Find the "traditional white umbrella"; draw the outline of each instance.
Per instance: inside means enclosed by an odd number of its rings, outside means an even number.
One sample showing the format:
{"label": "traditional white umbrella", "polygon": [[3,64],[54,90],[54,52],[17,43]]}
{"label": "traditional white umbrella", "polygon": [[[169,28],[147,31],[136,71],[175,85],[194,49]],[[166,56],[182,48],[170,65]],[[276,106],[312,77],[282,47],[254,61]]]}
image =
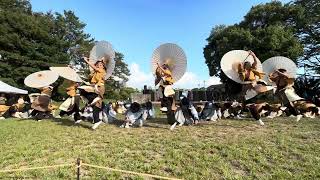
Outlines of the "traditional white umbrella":
{"label": "traditional white umbrella", "polygon": [[172,73],[172,76],[175,82],[182,78],[182,77],[185,73],[187,68],[187,58],[182,48],[175,44],[171,43],[166,43],[161,45],[156,49],[154,51],[151,58],[151,65],[152,71],[155,75],[158,64],[160,65],[167,64]]}
{"label": "traditional white umbrella", "polygon": [[[97,42],[90,52],[90,62],[94,64],[95,63],[100,59],[103,57],[108,61],[106,63],[105,61],[106,69],[106,75],[105,79],[108,79],[112,74],[114,70],[115,66],[115,52],[112,46],[109,42],[105,41],[101,41]],[[91,67],[90,70],[92,71]]]}
{"label": "traditional white umbrella", "polygon": [[51,69],[52,71],[57,73],[60,76],[71,81],[78,82],[83,82],[83,81],[79,75],[77,74],[75,70],[69,67],[50,67],[50,71]]}
{"label": "traditional white umbrella", "polygon": [[[250,56],[248,51],[240,50],[234,50],[227,52],[222,58],[220,63],[222,71],[226,74],[227,77],[236,82],[242,84],[247,84],[252,82],[244,81],[243,81],[239,78],[238,69],[239,64],[246,62],[250,62],[251,64],[254,62],[254,58],[251,55]],[[262,65],[259,59],[257,57],[257,71],[262,72]]]}
{"label": "traditional white umbrella", "polygon": [[28,94],[28,91],[17,88],[7,84],[1,81],[0,82],[0,93],[4,93],[17,94]]}
{"label": "traditional white umbrella", "polygon": [[296,78],[297,76],[297,71],[298,69],[295,63],[290,59],[286,57],[280,56],[275,56],[277,57],[272,57],[263,62],[262,67],[263,65],[263,70],[266,74],[265,78],[264,76],[265,81],[270,82],[268,79],[268,76],[272,73],[279,69],[285,69],[287,74],[289,75],[289,78]]}
{"label": "traditional white umbrella", "polygon": [[56,81],[58,79],[59,75],[55,72],[48,70],[44,70],[46,71],[41,71],[31,74],[25,78],[24,83],[26,86],[34,88],[42,88],[50,85]]}

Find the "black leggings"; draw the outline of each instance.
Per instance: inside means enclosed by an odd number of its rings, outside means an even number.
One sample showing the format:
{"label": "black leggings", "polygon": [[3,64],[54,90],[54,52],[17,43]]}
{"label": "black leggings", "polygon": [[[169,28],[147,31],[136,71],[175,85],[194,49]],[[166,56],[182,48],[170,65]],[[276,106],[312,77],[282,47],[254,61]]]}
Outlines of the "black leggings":
{"label": "black leggings", "polygon": [[293,107],[292,103],[289,100],[286,95],[284,90],[277,93],[277,94],[282,102],[284,106],[288,108],[288,112],[292,115],[297,116],[299,113],[297,109]]}
{"label": "black leggings", "polygon": [[100,122],[102,120],[98,117],[100,117],[99,114],[100,116],[100,112],[102,112],[102,108],[99,108],[95,106],[93,108],[93,119],[94,123]]}
{"label": "black leggings", "polygon": [[162,86],[160,87],[161,89],[163,99],[162,97],[161,102],[161,107],[168,107],[166,108],[171,109],[173,101],[173,97],[166,97],[164,94],[164,89],[166,89]]}
{"label": "black leggings", "polygon": [[46,112],[39,111],[34,109],[31,113],[30,115],[36,119],[37,120],[45,119],[47,118],[51,118],[53,117],[51,113],[50,115],[48,111]]}
{"label": "black leggings", "polygon": [[79,97],[74,97],[77,98],[78,98],[78,99],[75,99],[76,102],[73,107],[72,110],[68,111],[65,111],[61,110],[59,114],[61,116],[68,115],[68,116],[72,114],[72,113],[76,113],[74,115],[74,120],[76,121],[80,119],[81,118],[80,115],[79,110],[80,112],[79,107],[79,102]]}

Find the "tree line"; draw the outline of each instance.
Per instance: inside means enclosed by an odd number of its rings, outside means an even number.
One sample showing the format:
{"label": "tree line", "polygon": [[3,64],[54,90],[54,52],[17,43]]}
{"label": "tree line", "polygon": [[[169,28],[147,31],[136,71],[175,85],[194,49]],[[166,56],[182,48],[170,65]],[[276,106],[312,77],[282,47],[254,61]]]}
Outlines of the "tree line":
{"label": "tree line", "polygon": [[309,74],[308,78],[313,78],[311,73],[320,73],[320,0],[295,0],[284,4],[279,1],[273,1],[269,3],[261,4],[252,7],[241,22],[230,26],[222,25],[218,25],[213,28],[207,40],[208,44],[204,48],[205,63],[207,64],[211,76],[216,76],[220,77],[222,82],[226,84],[230,93],[237,93],[240,85],[227,78],[225,74],[221,71],[220,62],[223,55],[229,51],[236,49],[253,50],[262,62],[270,57],[282,55],[291,59],[300,67],[303,67]]}
{"label": "tree line", "polygon": [[[71,65],[79,67],[83,70],[84,75],[88,75],[88,66],[80,59],[84,54],[88,55],[89,52],[94,45],[95,39],[89,34],[84,31],[86,25],[76,16],[74,12],[65,10],[63,13],[53,12],[33,12],[31,4],[29,0],[0,0],[0,79],[5,82],[18,87],[35,91],[24,86],[23,82],[25,77],[34,72],[48,69],[52,66]],[[108,97],[128,98],[130,92],[136,90],[125,88],[112,78],[108,80],[106,90],[111,93],[106,93]],[[128,67],[124,60],[124,55],[117,51],[116,56],[116,67],[113,75],[122,79],[124,84],[127,81],[130,74]],[[61,98],[64,94],[64,88],[57,88],[54,93],[54,97]],[[63,83],[60,79],[56,84]]]}

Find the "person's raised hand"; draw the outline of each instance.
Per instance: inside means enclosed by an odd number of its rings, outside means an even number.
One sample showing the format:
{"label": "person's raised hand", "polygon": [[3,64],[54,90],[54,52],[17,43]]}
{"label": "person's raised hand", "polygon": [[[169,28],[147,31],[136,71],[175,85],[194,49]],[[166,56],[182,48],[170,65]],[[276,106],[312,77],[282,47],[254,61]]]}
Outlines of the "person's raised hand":
{"label": "person's raised hand", "polygon": [[249,51],[249,55],[255,56],[255,53],[253,51],[249,50],[248,53]]}

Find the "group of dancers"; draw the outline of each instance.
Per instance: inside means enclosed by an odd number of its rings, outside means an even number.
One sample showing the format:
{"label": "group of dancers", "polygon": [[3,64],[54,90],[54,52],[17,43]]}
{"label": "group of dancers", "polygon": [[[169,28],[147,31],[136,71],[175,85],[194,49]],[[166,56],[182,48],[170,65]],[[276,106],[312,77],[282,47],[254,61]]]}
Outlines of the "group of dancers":
{"label": "group of dancers", "polygon": [[[304,116],[310,118],[314,118],[320,114],[320,105],[306,100],[302,98],[295,93],[294,86],[296,67],[290,59],[283,57],[275,57],[268,59],[264,65],[267,72],[263,72],[263,68],[258,68],[259,63],[261,64],[259,60],[253,51],[231,51],[225,55],[221,62],[222,70],[228,77],[236,82],[243,84],[242,96],[241,100],[229,102],[208,102],[203,105],[197,106],[192,104],[186,95],[181,95],[179,108],[176,107],[175,102],[171,95],[175,93],[166,93],[166,88],[171,89],[172,82],[172,74],[168,65],[158,66],[156,73],[156,86],[159,82],[159,90],[162,94],[161,105],[161,111],[166,111],[168,119],[172,125],[169,129],[173,129],[178,125],[189,124],[187,125],[197,124],[202,120],[215,121],[222,118],[235,118],[240,119],[252,117],[261,125],[265,125],[261,117],[273,118],[278,117],[283,115],[295,117],[297,122]],[[241,61],[241,56],[246,57]],[[223,65],[227,62],[227,67]],[[250,56],[252,61],[248,60]]]}
{"label": "group of dancers", "polygon": [[[158,86],[158,92],[161,102],[161,106],[160,110],[167,116],[171,131],[180,125],[195,125],[204,121],[215,121],[222,118],[242,118],[246,114],[254,118],[260,125],[264,125],[261,117],[265,116],[272,118],[283,114],[295,116],[298,122],[303,115],[312,118],[319,114],[319,107],[315,104],[306,101],[298,96],[295,92],[293,87],[295,78],[288,71],[285,66],[276,66],[267,70],[271,72],[263,72],[260,62],[253,51],[231,51],[224,56],[221,63],[222,71],[231,79],[239,83],[243,84],[243,100],[230,102],[208,102],[204,105],[195,105],[191,102],[186,93],[183,93],[178,101],[175,98],[175,92],[172,86],[182,77],[185,71],[186,63],[186,58],[184,53],[181,48],[174,44],[168,43],[160,46],[154,53],[152,60],[154,75],[155,73],[155,85]],[[19,117],[27,118],[28,117],[33,118],[39,121],[48,118],[52,118],[55,111],[59,109],[59,114],[54,117],[59,118],[66,115],[73,117],[75,124],[79,124],[84,120],[92,122],[92,129],[95,129],[103,123],[112,123],[117,117],[117,113],[124,114],[125,118],[120,128],[141,127],[147,119],[155,117],[155,110],[154,106],[150,101],[142,103],[135,102],[121,103],[108,103],[104,102],[105,86],[107,75],[113,74],[107,70],[113,71],[112,64],[114,65],[114,52],[111,47],[107,42],[102,42],[93,48],[97,51],[91,52],[90,57],[82,57],[83,61],[89,66],[91,73],[87,80],[83,80],[72,67],[53,67],[46,71],[42,71],[32,74],[25,79],[25,83],[27,86],[39,89],[41,92],[34,97],[30,96],[30,107],[22,110],[21,106],[26,103],[20,98],[14,106],[6,107],[0,105],[0,111],[8,117],[20,112]],[[58,107],[51,103],[51,99],[53,88],[52,84],[57,80],[59,76],[63,78],[68,85],[66,89],[67,99]],[[239,53],[245,54],[245,59],[241,60]],[[265,96],[271,93],[273,98]],[[226,62],[229,69],[222,64]],[[264,81],[266,75],[269,82]],[[4,100],[1,95],[0,102]]]}

